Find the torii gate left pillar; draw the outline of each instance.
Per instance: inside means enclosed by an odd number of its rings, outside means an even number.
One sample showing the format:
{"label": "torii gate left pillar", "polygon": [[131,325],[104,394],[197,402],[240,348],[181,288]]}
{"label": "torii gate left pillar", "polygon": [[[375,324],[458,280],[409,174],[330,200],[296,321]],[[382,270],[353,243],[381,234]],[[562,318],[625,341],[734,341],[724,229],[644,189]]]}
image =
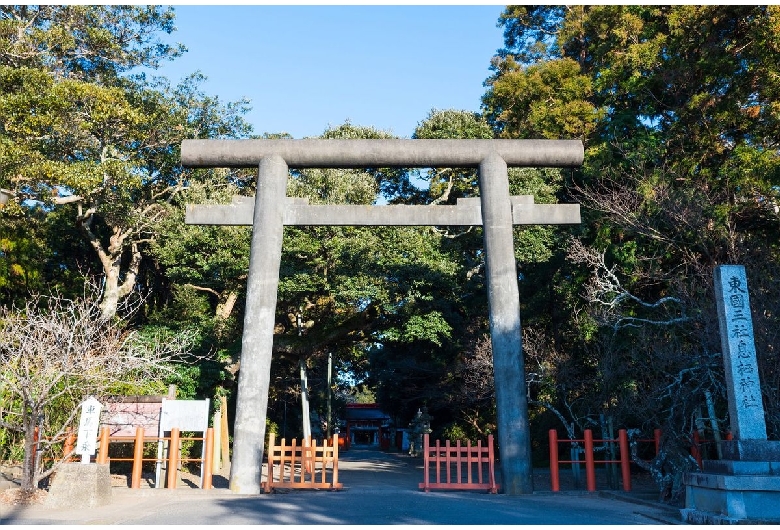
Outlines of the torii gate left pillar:
{"label": "torii gate left pillar", "polygon": [[[259,167],[255,203],[240,199],[227,206],[187,206],[187,224],[253,224],[234,434],[230,489],[239,494],[259,494],[278,286],[284,225],[479,225],[483,226],[494,372],[503,492],[512,495],[533,493],[530,441],[519,311],[519,296],[512,230],[514,224],[579,224],[579,205],[536,205],[530,196],[510,197],[507,173],[507,166],[546,167],[570,167],[582,164],[583,147],[580,141],[530,140],[333,140],[184,140],[181,150],[182,165],[193,167]],[[459,200],[457,206],[413,206],[309,205],[305,200],[285,198],[289,167],[353,168],[376,167],[479,167],[480,199]]]}

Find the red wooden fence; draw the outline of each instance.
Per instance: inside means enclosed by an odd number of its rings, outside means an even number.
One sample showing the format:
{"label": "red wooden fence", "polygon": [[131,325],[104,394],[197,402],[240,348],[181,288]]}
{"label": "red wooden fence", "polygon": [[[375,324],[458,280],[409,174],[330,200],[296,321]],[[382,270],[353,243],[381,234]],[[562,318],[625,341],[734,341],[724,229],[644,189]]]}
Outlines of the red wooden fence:
{"label": "red wooden fence", "polygon": [[[554,493],[560,491],[559,463],[580,464],[581,460],[560,460],[558,454],[558,443],[584,443],[584,460],[586,471],[586,482],[588,491],[596,491],[595,463],[620,463],[623,482],[624,491],[631,491],[630,456],[627,432],[624,428],[620,430],[618,439],[594,440],[590,429],[584,430],[584,439],[576,440],[558,440],[556,429],[551,429],[549,433],[551,482],[551,488]],[[613,443],[617,442],[620,450],[620,460],[595,460],[594,455],[594,442],[603,443]]]}
{"label": "red wooden fence", "polygon": [[500,486],[495,482],[495,460],[493,440],[493,435],[488,436],[487,446],[483,446],[479,440],[475,448],[470,441],[464,447],[459,439],[453,447],[448,439],[442,448],[440,440],[436,440],[435,447],[430,447],[429,434],[424,434],[424,480],[418,486],[426,492],[435,489],[458,490],[483,490],[496,494]]}

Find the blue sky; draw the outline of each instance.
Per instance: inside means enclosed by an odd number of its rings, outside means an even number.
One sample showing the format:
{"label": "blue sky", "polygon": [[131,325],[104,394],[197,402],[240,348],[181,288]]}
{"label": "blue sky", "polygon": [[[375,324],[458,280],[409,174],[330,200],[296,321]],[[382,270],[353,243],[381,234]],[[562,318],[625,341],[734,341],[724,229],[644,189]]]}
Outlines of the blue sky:
{"label": "blue sky", "polygon": [[209,78],[202,89],[226,103],[246,96],[254,109],[246,116],[256,134],[286,132],[297,138],[320,135],[329,125],[336,126],[346,121],[390,131],[401,138],[411,137],[417,124],[425,119],[431,109],[457,109],[478,111],[492,55],[503,45],[502,30],[495,25],[505,5],[232,5],[228,6],[175,5],[177,31],[168,40],[185,44],[189,51],[182,57],[166,64],[156,72],[176,82],[197,69]]}

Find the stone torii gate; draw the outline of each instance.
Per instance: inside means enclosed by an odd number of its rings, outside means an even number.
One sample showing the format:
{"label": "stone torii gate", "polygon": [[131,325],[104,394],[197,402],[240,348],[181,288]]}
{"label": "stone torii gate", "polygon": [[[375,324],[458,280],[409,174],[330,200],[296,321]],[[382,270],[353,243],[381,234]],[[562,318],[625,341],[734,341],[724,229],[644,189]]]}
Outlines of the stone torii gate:
{"label": "stone torii gate", "polygon": [[[583,144],[576,140],[386,140],[288,139],[282,140],[184,140],[181,147],[181,163],[188,167],[259,167],[255,200],[236,198],[231,205],[187,205],[186,224],[253,225],[235,421],[230,490],[242,494],[259,494],[273,342],[273,335],[284,225],[330,225],[483,226],[496,399],[498,436],[503,492],[512,495],[533,493],[531,454],[519,310],[519,290],[513,242],[513,224],[576,224],[580,222],[579,204],[535,205],[532,196],[510,196],[507,167],[577,167],[583,162]],[[309,205],[307,200],[285,197],[289,168],[478,167],[480,198],[460,199],[456,206],[358,205]]]}

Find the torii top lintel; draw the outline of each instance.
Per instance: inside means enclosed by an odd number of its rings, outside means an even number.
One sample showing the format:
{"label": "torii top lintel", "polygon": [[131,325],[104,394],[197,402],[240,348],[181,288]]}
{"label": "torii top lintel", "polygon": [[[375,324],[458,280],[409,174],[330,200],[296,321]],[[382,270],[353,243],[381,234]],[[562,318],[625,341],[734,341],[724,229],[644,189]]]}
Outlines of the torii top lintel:
{"label": "torii top lintel", "polygon": [[[340,139],[260,140],[184,140],[181,149],[182,164],[191,167],[258,167],[264,159],[280,158],[287,167],[350,168],[381,167],[477,167],[488,158],[498,156],[504,161],[504,169],[509,166],[542,167],[569,167],[581,165],[583,158],[583,147],[581,141],[561,140],[394,140]],[[483,218],[480,198],[460,199],[456,205],[444,206],[395,205],[391,206],[343,205],[309,205],[307,200],[285,198],[282,221],[286,225],[349,225],[353,226],[388,225],[422,226],[429,225],[480,226]],[[510,197],[511,224],[580,224],[579,204],[535,204],[532,196]],[[231,205],[188,205],[185,218],[186,224],[235,225],[253,225],[255,204],[251,198],[236,197]]]}
{"label": "torii top lintel", "polygon": [[302,168],[426,167],[476,167],[489,155],[498,154],[509,167],[576,167],[582,164],[584,156],[583,144],[580,140],[438,139],[245,139],[241,140],[183,140],[181,147],[181,163],[188,167],[256,167],[264,157],[280,156],[289,167]]}

